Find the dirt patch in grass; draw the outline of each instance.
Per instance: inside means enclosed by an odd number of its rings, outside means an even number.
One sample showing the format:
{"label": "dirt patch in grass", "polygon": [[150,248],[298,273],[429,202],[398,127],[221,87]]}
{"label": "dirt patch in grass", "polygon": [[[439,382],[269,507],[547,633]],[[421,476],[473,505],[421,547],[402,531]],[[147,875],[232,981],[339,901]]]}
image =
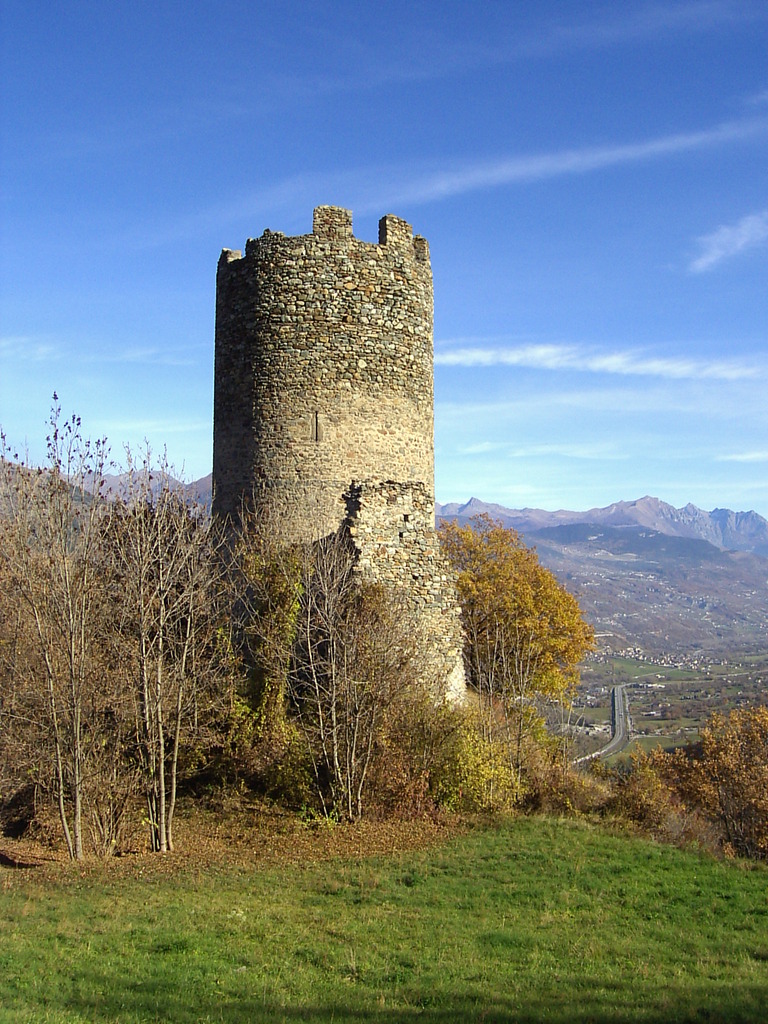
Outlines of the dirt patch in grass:
{"label": "dirt patch in grass", "polygon": [[33,873],[38,879],[63,877],[68,874],[122,876],[165,876],[226,867],[249,869],[277,864],[304,864],[337,858],[354,859],[427,849],[471,828],[468,822],[455,816],[411,821],[365,821],[355,824],[341,824],[318,819],[308,821],[296,814],[256,800],[227,796],[206,804],[189,801],[178,809],[174,823],[175,851],[166,854],[150,853],[139,830],[123,854],[105,858],[91,856],[79,863],[69,862],[63,845],[26,838],[16,839],[0,837],[0,884],[8,888],[13,878]]}

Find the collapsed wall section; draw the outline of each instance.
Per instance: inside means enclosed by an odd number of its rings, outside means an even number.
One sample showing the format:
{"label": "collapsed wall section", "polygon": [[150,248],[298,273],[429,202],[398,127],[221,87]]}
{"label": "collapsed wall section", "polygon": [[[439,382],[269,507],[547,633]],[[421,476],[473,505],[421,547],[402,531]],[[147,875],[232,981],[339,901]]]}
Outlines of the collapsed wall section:
{"label": "collapsed wall section", "polygon": [[462,699],[466,690],[462,654],[462,630],[453,574],[440,551],[438,534],[434,526],[434,499],[422,483],[365,481],[353,484],[345,496],[348,512],[345,525],[355,549],[359,575],[364,579],[405,594],[406,603],[434,651],[431,660],[439,677],[447,681],[447,696],[453,700]]}

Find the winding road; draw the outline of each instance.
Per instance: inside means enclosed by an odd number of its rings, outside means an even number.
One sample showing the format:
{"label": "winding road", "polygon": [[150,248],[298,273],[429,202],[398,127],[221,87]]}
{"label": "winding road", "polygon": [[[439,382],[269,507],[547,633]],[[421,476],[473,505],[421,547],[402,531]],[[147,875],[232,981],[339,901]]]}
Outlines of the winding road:
{"label": "winding road", "polygon": [[624,684],[613,686],[612,693],[612,737],[608,744],[597,751],[577,759],[574,764],[584,764],[598,757],[606,757],[619,752],[627,746],[630,740],[630,727],[626,689]]}

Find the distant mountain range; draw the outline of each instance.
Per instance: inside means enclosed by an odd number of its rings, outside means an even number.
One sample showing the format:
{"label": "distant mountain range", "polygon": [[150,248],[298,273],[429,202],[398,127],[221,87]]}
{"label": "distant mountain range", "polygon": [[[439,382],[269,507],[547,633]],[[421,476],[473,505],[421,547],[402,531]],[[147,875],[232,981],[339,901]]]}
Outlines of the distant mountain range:
{"label": "distant mountain range", "polygon": [[[167,482],[173,487],[186,495],[187,499],[198,504],[210,507],[212,498],[212,473],[191,483],[184,483],[172,477],[167,478]],[[114,474],[103,474],[102,479],[102,494],[106,497],[125,497],[128,492],[128,484],[129,476],[126,472],[118,475]],[[156,492],[162,486],[163,478],[159,471],[154,477],[152,491]]]}
{"label": "distant mountain range", "polygon": [[594,508],[583,512],[563,511],[550,512],[538,509],[510,509],[473,498],[465,503],[436,504],[436,517],[465,521],[478,514],[487,514],[526,536],[537,533],[543,529],[581,524],[616,528],[647,529],[666,536],[702,540],[722,550],[750,552],[768,557],[768,521],[754,511],[734,512],[728,509],[715,509],[707,513],[691,503],[679,509],[656,498],[647,496],[634,501],[621,501],[602,508]]}
{"label": "distant mountain range", "polygon": [[[704,664],[708,659],[728,659],[745,653],[768,654],[768,521],[756,513],[716,509],[708,513],[691,504],[678,509],[652,496],[581,512],[511,509],[474,498],[465,503],[436,504],[436,518],[465,522],[482,513],[519,532],[527,544],[536,548],[541,561],[577,596],[586,616],[596,630],[600,651],[667,658],[666,663]],[[179,485],[191,501],[211,505],[211,474],[194,482]],[[105,493],[125,494],[126,477],[114,476],[105,478]]]}
{"label": "distant mountain range", "polygon": [[[582,512],[561,510],[552,512],[539,509],[512,509],[475,498],[463,503],[435,504],[436,519],[455,519],[465,523],[475,516],[484,514],[516,530],[532,544],[541,531],[557,528],[587,525],[635,531],[642,528],[664,536],[703,541],[723,551],[741,551],[768,557],[768,521],[754,511],[738,512],[720,508],[707,512],[691,504],[679,509],[656,498],[647,496],[634,501],[620,501],[603,508],[595,508]],[[191,499],[205,505],[210,505],[212,496],[212,474],[179,486]],[[105,477],[105,493],[124,494],[126,474]]]}
{"label": "distant mountain range", "polygon": [[588,620],[596,629],[600,648],[606,651],[629,651],[697,663],[702,658],[727,658],[737,653],[768,653],[768,521],[753,512],[740,513],[719,509],[707,513],[690,504],[679,510],[652,497],[582,512],[509,509],[475,499],[463,504],[436,505],[436,517],[464,522],[481,513],[519,531],[527,544],[536,548],[541,561],[577,596]]}
{"label": "distant mountain range", "polygon": [[[483,513],[517,530],[528,544],[536,548],[542,563],[554,572],[578,598],[588,620],[594,625],[601,650],[633,652],[691,663],[747,652],[768,652],[768,521],[754,512],[734,512],[725,508],[706,512],[691,504],[678,509],[652,496],[582,512],[530,509],[516,510],[472,498],[467,503],[436,504],[436,518],[464,521]],[[211,505],[211,474],[183,487],[191,500]],[[107,485],[116,494],[124,484],[117,477]]]}

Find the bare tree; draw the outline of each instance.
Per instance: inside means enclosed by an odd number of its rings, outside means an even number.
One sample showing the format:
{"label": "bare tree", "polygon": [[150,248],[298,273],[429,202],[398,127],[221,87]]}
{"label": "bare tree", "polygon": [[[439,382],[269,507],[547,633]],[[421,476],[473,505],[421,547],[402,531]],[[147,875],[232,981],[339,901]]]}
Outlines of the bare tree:
{"label": "bare tree", "polygon": [[[297,737],[304,750],[323,814],[355,821],[363,815],[373,768],[387,753],[387,731],[395,728],[395,710],[429,689],[430,699],[440,701],[433,674],[419,660],[419,632],[411,614],[390,590],[364,582],[358,573],[354,548],[345,530],[315,542],[292,544],[282,541],[279,527],[261,514],[243,511],[239,518],[239,531],[230,548],[236,626],[234,644],[239,653],[254,721],[253,743],[269,748],[268,756],[279,759]],[[399,715],[396,728],[400,729],[404,717]]]}
{"label": "bare tree", "polygon": [[[4,578],[0,591],[0,808],[9,799],[20,796],[22,790],[30,785],[36,760],[34,755],[35,745],[33,739],[39,731],[39,715],[30,713],[35,702],[28,701],[27,683],[29,672],[29,664],[36,646],[29,632],[30,618],[9,581]],[[8,535],[0,523],[0,545],[7,545]],[[0,552],[0,564],[6,565],[6,558]]]}
{"label": "bare tree", "polygon": [[87,715],[102,682],[96,640],[103,607],[103,565],[99,537],[104,505],[97,499],[108,453],[104,440],[93,443],[83,438],[77,416],[63,422],[55,394],[47,442],[48,464],[44,471],[12,457],[2,438],[0,495],[3,505],[0,520],[0,559],[5,587],[28,619],[25,635],[33,644],[32,656],[14,660],[13,680],[25,683],[24,698],[19,697],[14,716],[39,724],[41,777],[52,786],[70,858],[83,858],[83,819],[89,757],[95,738]]}
{"label": "bare tree", "polygon": [[333,536],[304,549],[301,600],[289,677],[289,693],[308,746],[318,792],[324,812],[355,821],[363,815],[366,782],[384,732],[386,716],[395,704],[407,701],[417,685],[417,635],[409,614],[386,589],[361,581],[355,570],[355,555],[343,529]]}
{"label": "bare tree", "polygon": [[188,504],[164,457],[154,470],[149,449],[138,466],[129,452],[126,492],[112,504],[108,534],[117,572],[119,616],[115,637],[119,660],[133,696],[133,732],[134,750],[145,794],[152,850],[163,851],[173,850],[173,823],[176,800],[180,750],[185,726],[198,724],[201,682],[210,680],[215,657],[215,584],[219,572],[218,543],[209,514],[200,507]]}

